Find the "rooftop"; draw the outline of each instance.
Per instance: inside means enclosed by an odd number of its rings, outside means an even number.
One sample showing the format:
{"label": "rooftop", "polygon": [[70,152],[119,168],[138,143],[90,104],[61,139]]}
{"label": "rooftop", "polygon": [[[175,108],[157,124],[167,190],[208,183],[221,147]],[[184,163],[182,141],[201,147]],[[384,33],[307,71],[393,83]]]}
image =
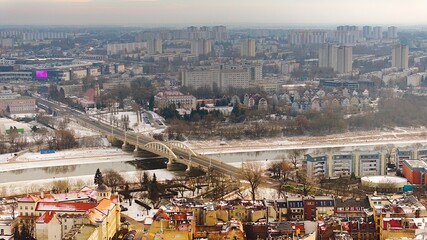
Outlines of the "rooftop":
{"label": "rooftop", "polygon": [[427,169],[427,163],[423,162],[425,161],[419,160],[405,160],[405,164],[406,162],[410,168],[420,168]]}
{"label": "rooftop", "polygon": [[46,211],[67,212],[84,212],[97,206],[97,203],[93,203],[69,202],[39,202],[36,207],[36,211]]}

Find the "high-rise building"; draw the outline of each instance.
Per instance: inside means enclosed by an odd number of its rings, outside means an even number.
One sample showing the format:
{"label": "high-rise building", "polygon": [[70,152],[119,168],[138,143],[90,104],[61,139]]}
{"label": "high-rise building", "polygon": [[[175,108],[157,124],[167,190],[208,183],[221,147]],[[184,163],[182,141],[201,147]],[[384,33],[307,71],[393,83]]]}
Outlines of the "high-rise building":
{"label": "high-rise building", "polygon": [[322,68],[333,68],[334,70],[334,72],[337,68],[337,56],[338,46],[333,44],[324,44],[320,47],[319,52],[319,67]]}
{"label": "high-rise building", "polygon": [[225,26],[216,26],[212,27],[212,34],[215,41],[222,41],[228,38],[227,30]]}
{"label": "high-rise building", "polygon": [[255,57],[255,51],[256,47],[255,40],[253,39],[244,39],[240,41],[240,55],[242,56],[251,57]]}
{"label": "high-rise building", "polygon": [[382,39],[383,37],[382,27],[378,26],[377,26],[373,28],[373,32],[372,35],[374,36],[371,36],[375,39]]}
{"label": "high-rise building", "polygon": [[348,46],[341,46],[338,48],[337,55],[337,67],[336,71],[339,73],[347,73],[352,71],[352,47]]}
{"label": "high-rise building", "polygon": [[363,37],[367,39],[372,37],[372,27],[370,26],[363,26]]}
{"label": "high-rise building", "polygon": [[399,45],[394,46],[392,50],[392,67],[395,67],[401,69],[407,69],[408,67],[408,61],[409,49],[407,45],[403,45],[399,44]]}
{"label": "high-rise building", "polygon": [[148,53],[151,54],[161,54],[162,52],[162,40],[159,38],[152,38],[148,40]]}
{"label": "high-rise building", "polygon": [[211,40],[200,39],[196,39],[191,41],[191,54],[196,55],[194,56],[206,55],[210,54],[212,51],[212,44]]}
{"label": "high-rise building", "polygon": [[397,38],[397,27],[393,26],[389,26],[391,27],[388,27],[388,38],[393,38],[391,39]]}
{"label": "high-rise building", "polygon": [[319,68],[331,68],[335,71],[341,73],[346,73],[352,71],[352,47],[348,46],[339,46],[331,44],[325,44],[320,47],[319,52]]}

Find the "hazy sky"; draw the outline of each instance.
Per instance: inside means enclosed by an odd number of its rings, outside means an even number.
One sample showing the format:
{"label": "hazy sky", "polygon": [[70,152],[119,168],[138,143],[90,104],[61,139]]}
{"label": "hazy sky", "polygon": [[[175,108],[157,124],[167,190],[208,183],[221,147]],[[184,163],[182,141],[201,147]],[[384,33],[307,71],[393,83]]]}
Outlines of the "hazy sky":
{"label": "hazy sky", "polygon": [[0,0],[0,25],[20,24],[33,25],[40,24],[47,25],[73,25],[90,24],[95,25],[120,24],[138,24],[142,25],[153,24],[161,25],[178,24],[204,24],[211,25],[215,24],[264,23],[272,23],[285,25],[296,24],[391,24],[396,25],[427,24],[427,0],[422,0]]}

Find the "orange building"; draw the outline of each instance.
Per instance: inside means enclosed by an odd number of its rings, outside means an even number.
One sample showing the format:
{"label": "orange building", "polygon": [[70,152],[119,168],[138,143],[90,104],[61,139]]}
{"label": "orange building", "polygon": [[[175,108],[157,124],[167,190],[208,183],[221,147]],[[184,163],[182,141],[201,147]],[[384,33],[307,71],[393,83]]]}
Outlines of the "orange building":
{"label": "orange building", "polygon": [[405,160],[402,165],[402,172],[406,179],[412,184],[414,184],[427,185],[427,163],[421,160]]}

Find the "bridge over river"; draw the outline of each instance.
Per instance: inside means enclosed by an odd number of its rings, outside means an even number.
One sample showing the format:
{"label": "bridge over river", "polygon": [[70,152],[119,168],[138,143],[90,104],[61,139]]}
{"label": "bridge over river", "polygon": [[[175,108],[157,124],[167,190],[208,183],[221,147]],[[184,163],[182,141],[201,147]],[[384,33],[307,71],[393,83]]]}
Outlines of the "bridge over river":
{"label": "bridge over river", "polygon": [[194,167],[198,167],[206,170],[209,169],[214,169],[222,173],[231,177],[238,178],[241,176],[241,170],[238,168],[227,164],[219,160],[207,157],[207,156],[195,152],[183,142],[175,141],[158,141],[151,137],[141,134],[128,131],[124,131],[120,129],[90,118],[85,114],[79,111],[72,109],[65,105],[47,100],[38,96],[34,96],[38,102],[43,104],[49,107],[53,110],[69,116],[83,124],[87,127],[113,137],[124,142],[122,148],[126,151],[134,151],[135,156],[139,156],[148,153],[154,154],[168,159],[168,170],[175,170],[177,166],[177,163],[187,165],[187,169]]}

